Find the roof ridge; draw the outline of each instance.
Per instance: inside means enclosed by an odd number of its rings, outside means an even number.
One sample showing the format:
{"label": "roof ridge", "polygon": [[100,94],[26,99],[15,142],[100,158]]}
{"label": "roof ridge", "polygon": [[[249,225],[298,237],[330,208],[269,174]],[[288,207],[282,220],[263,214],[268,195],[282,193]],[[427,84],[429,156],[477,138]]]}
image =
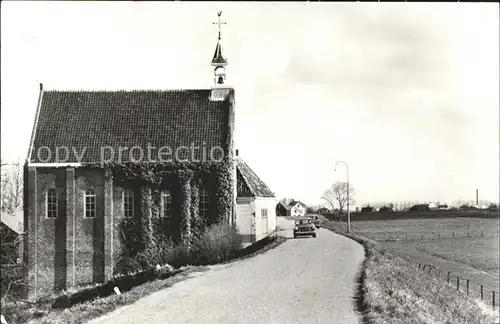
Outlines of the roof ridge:
{"label": "roof ridge", "polygon": [[202,88],[180,89],[66,89],[59,88],[55,89],[44,89],[44,92],[110,92],[108,93],[115,92],[179,92],[200,91],[209,91],[213,89],[209,88]]}

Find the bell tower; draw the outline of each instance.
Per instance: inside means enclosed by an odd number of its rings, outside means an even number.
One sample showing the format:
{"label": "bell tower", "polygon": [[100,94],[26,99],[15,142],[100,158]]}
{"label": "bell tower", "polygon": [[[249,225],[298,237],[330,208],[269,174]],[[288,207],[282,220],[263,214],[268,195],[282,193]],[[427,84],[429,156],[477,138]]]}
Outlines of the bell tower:
{"label": "bell tower", "polygon": [[218,21],[212,23],[218,25],[218,39],[213,57],[211,64],[214,68],[214,87],[221,87],[225,86],[226,76],[226,71],[227,61],[223,54],[223,51],[221,43],[221,25],[226,24],[225,22],[221,22],[222,11],[217,12]]}

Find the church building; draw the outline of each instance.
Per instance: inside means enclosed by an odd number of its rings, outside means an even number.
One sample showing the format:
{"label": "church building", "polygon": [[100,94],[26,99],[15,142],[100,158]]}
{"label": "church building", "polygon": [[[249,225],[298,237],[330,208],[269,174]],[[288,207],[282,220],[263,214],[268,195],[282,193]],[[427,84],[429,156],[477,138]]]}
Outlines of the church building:
{"label": "church building", "polygon": [[211,63],[214,69],[214,85],[209,89],[170,90],[90,91],[46,90],[41,83],[37,109],[24,174],[24,228],[26,235],[24,259],[33,282],[33,293],[50,290],[58,291],[79,285],[104,282],[106,278],[119,274],[118,263],[123,254],[133,257],[147,244],[139,239],[135,233],[161,240],[170,240],[175,243],[188,243],[204,228],[214,223],[225,222],[236,225],[248,244],[274,233],[276,222],[274,193],[257,176],[241,158],[234,146],[235,118],[235,90],[226,85],[226,67],[228,63],[222,51],[219,11],[219,26],[218,39]]}

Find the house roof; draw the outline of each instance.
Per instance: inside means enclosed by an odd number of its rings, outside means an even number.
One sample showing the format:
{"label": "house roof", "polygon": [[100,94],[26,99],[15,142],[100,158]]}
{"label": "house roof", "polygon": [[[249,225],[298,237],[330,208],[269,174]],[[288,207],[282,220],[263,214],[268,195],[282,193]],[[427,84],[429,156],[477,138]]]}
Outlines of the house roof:
{"label": "house roof", "polygon": [[22,234],[24,233],[23,228],[23,216],[24,214],[22,210],[17,210],[12,213],[4,212],[1,213],[1,222],[14,231],[18,234]]}
{"label": "house roof", "polygon": [[237,197],[275,197],[274,193],[270,189],[255,173],[238,155],[235,159],[236,164],[237,180]]}
{"label": "house roof", "polygon": [[289,210],[292,208],[286,204],[282,201],[280,201],[279,204],[284,208],[287,210]]}
{"label": "house roof", "polygon": [[[43,91],[36,118],[29,158],[29,162],[63,162],[67,163],[82,162],[101,162],[101,148],[104,153],[103,159],[114,157],[115,162],[127,162],[131,160],[129,152],[132,152],[132,159],[141,159],[141,150],[132,148],[137,146],[142,148],[143,160],[148,159],[147,146],[151,147],[151,160],[157,159],[160,148],[167,147],[161,151],[165,159],[173,158],[177,149],[183,146],[188,148],[192,145],[199,147],[194,157],[186,150],[179,150],[179,159],[202,159],[202,152],[209,152],[212,147],[225,147],[229,122],[229,109],[235,92],[231,88],[224,100],[216,101],[210,100],[211,89],[204,90],[164,90],[104,91]],[[69,149],[69,159],[62,161],[56,161],[56,147],[65,147]],[[119,147],[128,149],[122,153],[122,159],[118,160]],[[74,152],[84,155],[79,162]],[[60,152],[60,157],[64,158],[64,151]],[[205,151],[200,148],[206,147]]]}
{"label": "house roof", "polygon": [[298,204],[299,204],[304,207],[307,207],[307,205],[306,205],[300,201],[293,201],[289,203],[289,207],[291,208],[297,205]]}

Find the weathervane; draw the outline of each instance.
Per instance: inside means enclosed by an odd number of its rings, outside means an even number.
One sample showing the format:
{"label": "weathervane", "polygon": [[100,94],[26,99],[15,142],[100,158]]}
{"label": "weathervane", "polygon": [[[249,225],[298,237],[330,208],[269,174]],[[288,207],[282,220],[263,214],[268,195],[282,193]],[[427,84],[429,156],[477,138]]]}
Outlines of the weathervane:
{"label": "weathervane", "polygon": [[213,22],[213,24],[217,24],[218,26],[218,39],[221,40],[221,25],[224,24],[228,24],[225,22],[221,22],[221,18],[220,18],[222,14],[222,11],[218,11],[217,13],[218,17],[218,21],[217,22]]}

